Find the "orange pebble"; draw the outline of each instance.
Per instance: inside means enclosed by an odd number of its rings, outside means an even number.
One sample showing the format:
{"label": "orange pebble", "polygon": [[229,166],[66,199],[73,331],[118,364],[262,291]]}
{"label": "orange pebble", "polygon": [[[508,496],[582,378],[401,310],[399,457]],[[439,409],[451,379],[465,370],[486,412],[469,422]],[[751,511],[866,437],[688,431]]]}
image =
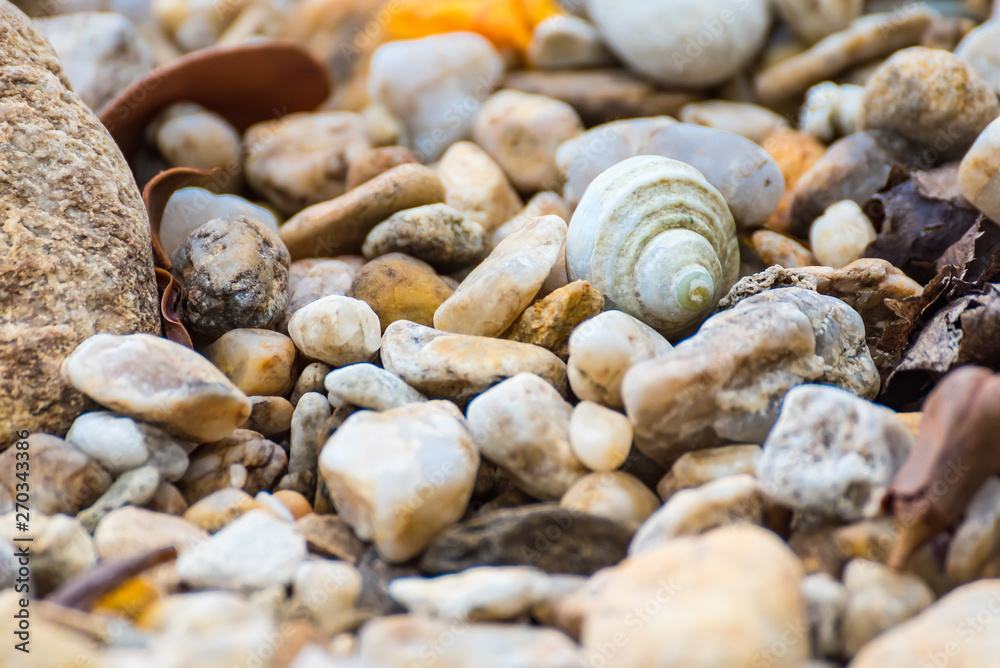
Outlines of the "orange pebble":
{"label": "orange pebble", "polygon": [[308,500],[302,495],[297,492],[290,490],[279,490],[273,492],[273,496],[289,509],[293,516],[296,520],[312,512],[312,507]]}
{"label": "orange pebble", "polygon": [[98,600],[94,607],[94,613],[123,617],[128,619],[135,620],[151,605],[163,596],[163,590],[155,584],[149,576],[138,576],[127,581]]}
{"label": "orange pebble", "polygon": [[555,0],[398,0],[387,26],[387,34],[394,39],[410,39],[456,31],[466,31],[477,32],[491,41],[499,49],[512,48],[522,52],[528,47],[535,25],[544,19],[561,13]]}
{"label": "orange pebble", "polygon": [[762,146],[776,162],[785,180],[785,192],[776,210],[765,225],[770,228],[779,232],[788,232],[790,224],[788,211],[796,185],[800,179],[825,153],[826,147],[814,137],[800,131],[789,129],[778,129],[771,133],[764,139]]}

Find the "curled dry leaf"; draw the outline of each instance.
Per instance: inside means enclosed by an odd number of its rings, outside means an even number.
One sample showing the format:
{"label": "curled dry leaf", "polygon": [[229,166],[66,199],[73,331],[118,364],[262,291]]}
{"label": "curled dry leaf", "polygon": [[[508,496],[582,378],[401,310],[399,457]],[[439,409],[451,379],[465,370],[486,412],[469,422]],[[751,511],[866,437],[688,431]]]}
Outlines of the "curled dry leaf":
{"label": "curled dry leaf", "polygon": [[886,187],[870,199],[864,206],[865,212],[880,231],[877,237],[866,249],[865,256],[885,259],[901,269],[908,275],[924,284],[935,275],[942,251],[961,239],[968,230],[975,225],[980,215],[960,194],[957,183],[957,165],[953,163],[928,171],[908,174],[897,167],[893,168]]}
{"label": "curled dry leaf", "polygon": [[100,118],[126,157],[131,157],[139,145],[146,126],[165,108],[179,101],[194,102],[221,115],[240,131],[257,122],[276,118],[290,113],[313,110],[330,96],[331,85],[323,65],[301,46],[289,42],[270,41],[198,50],[153,71],[124,90],[101,111]]}
{"label": "curled dry leaf", "polygon": [[128,558],[107,562],[83,572],[67,581],[46,597],[47,601],[71,608],[87,611],[101,598],[119,587],[130,579],[156,566],[174,560],[178,554],[176,548],[168,546]]}
{"label": "curled dry leaf", "polygon": [[181,321],[182,314],[180,305],[182,294],[181,285],[167,269],[156,267],[155,272],[158,292],[160,296],[162,336],[172,341],[193,349],[193,343],[189,334]]}
{"label": "curled dry leaf", "polygon": [[907,459],[895,476],[883,500],[883,508],[892,511],[904,529],[897,539],[888,562],[891,567],[902,568],[916,548],[943,530],[955,526],[961,519],[970,500],[988,478],[1000,472],[1000,448],[996,448],[996,434],[1000,432],[1000,377],[983,367],[963,366],[947,374],[927,397],[917,440]]}

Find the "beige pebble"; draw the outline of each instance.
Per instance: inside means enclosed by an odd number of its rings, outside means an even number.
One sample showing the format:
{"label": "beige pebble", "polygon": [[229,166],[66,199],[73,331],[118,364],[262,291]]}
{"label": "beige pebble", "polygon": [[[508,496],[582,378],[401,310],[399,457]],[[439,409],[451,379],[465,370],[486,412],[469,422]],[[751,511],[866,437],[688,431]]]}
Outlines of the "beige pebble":
{"label": "beige pebble", "polygon": [[495,229],[490,236],[490,247],[492,248],[499,244],[502,240],[514,232],[519,230],[538,217],[549,215],[556,215],[565,220],[570,220],[571,212],[567,204],[559,194],[549,191],[536,193],[518,214]]}
{"label": "beige pebble", "polygon": [[459,141],[448,148],[438,164],[437,171],[447,194],[446,203],[480,225],[488,233],[513,217],[522,209],[523,203],[501,167],[480,146],[468,141]]}
{"label": "beige pebble", "polygon": [[293,410],[293,406],[288,400],[280,396],[251,396],[251,415],[241,428],[257,432],[269,437],[280,435],[289,431]]}
{"label": "beige pebble", "polygon": [[542,570],[529,566],[484,566],[467,569],[459,573],[444,575],[435,578],[405,577],[395,579],[389,585],[389,595],[410,612],[449,619],[482,621],[487,620],[516,620],[533,606],[543,601],[550,588],[550,576]]}
{"label": "beige pebble", "polygon": [[959,171],[959,186],[962,194],[977,208],[993,221],[1000,221],[1000,165],[997,157],[1000,144],[1000,122],[994,120],[981,133],[961,161]]}
{"label": "beige pebble", "polygon": [[854,558],[845,566],[843,580],[848,593],[848,599],[842,623],[844,649],[846,656],[853,656],[869,641],[919,613],[933,603],[935,596],[929,586],[918,577],[909,573],[899,573],[877,562]]}
{"label": "beige pebble", "polygon": [[655,511],[660,507],[660,501],[653,492],[634,476],[618,471],[590,473],[575,481],[561,498],[560,505],[567,508],[610,519],[634,531]]}
{"label": "beige pebble", "polygon": [[754,250],[759,256],[765,267],[775,265],[787,268],[797,268],[817,265],[819,262],[810,250],[794,239],[785,235],[769,230],[758,230],[752,234],[751,241]]}
{"label": "beige pebble", "polygon": [[582,18],[566,15],[558,15],[545,19],[536,25],[526,52],[527,61],[533,68],[558,70],[599,68],[615,65],[615,60],[605,45],[599,32],[594,25]]}
{"label": "beige pebble", "polygon": [[308,392],[322,392],[324,379],[327,374],[331,371],[332,367],[321,362],[313,362],[304,368],[296,382],[293,390],[290,396],[290,402],[293,406],[297,404],[301,397]]}
{"label": "beige pebble", "polygon": [[845,200],[829,206],[822,215],[814,221],[810,229],[810,244],[816,257],[822,264],[837,269],[844,267],[862,257],[866,248],[876,237],[874,226],[858,205],[853,200]]}
{"label": "beige pebble", "polygon": [[669,471],[657,485],[657,491],[661,499],[666,501],[675,493],[681,490],[698,487],[720,478],[742,474],[753,475],[756,460],[762,451],[759,445],[745,444],[702,449],[684,454],[672,465]]}
{"label": "beige pebble", "polygon": [[178,435],[199,442],[216,440],[230,434],[249,417],[251,407],[246,395],[205,358],[184,346],[159,337],[143,334],[124,335],[98,334],[84,341],[63,363],[63,374],[73,386],[107,407],[138,420],[153,422]]}
{"label": "beige pebble", "polygon": [[738,134],[757,143],[762,143],[765,137],[776,129],[788,128],[788,122],[780,115],[762,106],[744,102],[736,102],[725,100],[710,100],[688,104],[682,108],[678,117],[681,122],[699,125]]}
{"label": "beige pebble", "polygon": [[462,213],[444,204],[433,204],[398,212],[372,229],[362,247],[362,253],[368,260],[394,252],[402,252],[429,263],[439,271],[446,272],[472,265],[482,259],[486,252],[486,236],[482,227],[476,222],[466,219]]}
{"label": "beige pebble", "polygon": [[946,557],[945,570],[950,580],[957,584],[968,582],[980,577],[984,565],[1000,544],[1000,480],[994,477],[986,480],[972,498],[965,512],[965,516],[957,528],[949,545]]}
{"label": "beige pebble", "polygon": [[452,295],[454,290],[427,263],[402,253],[389,253],[367,263],[357,274],[351,286],[350,296],[365,302],[377,314],[382,332],[393,322],[404,320],[427,326],[432,326],[434,314],[442,303]]}
{"label": "beige pebble", "polygon": [[496,464],[509,474],[517,486],[533,497],[544,500],[558,500],[576,480],[588,473],[573,453],[569,441],[569,424],[572,407],[553,386],[538,376],[528,373],[520,373],[481,394],[470,403],[467,412],[469,427],[482,456]]}
{"label": "beige pebble", "polygon": [[443,302],[434,315],[434,326],[442,331],[481,336],[498,336],[506,330],[531,302],[556,263],[558,252],[565,242],[567,229],[564,221],[556,216],[547,216],[538,219],[502,241],[480,265],[476,267],[449,298]]}
{"label": "beige pebble", "polygon": [[348,165],[371,148],[364,122],[357,114],[337,111],[289,114],[278,119],[255,124],[247,130],[244,137],[245,171],[247,180],[254,189],[262,194],[284,214],[293,215],[308,206],[335,198],[345,193]]}
{"label": "beige pebble", "polygon": [[298,349],[304,354],[335,367],[369,361],[379,349],[380,330],[378,316],[365,302],[354,298],[339,296],[328,296],[311,303],[295,313],[289,322],[289,334]]}
{"label": "beige pebble", "polygon": [[156,133],[156,146],[171,167],[185,167],[208,170],[215,169],[227,170],[231,175],[239,174],[241,153],[240,136],[234,128],[219,114],[203,109],[199,109],[193,113],[185,113],[174,115],[161,124]]}
{"label": "beige pebble", "polygon": [[369,150],[363,153],[350,163],[347,175],[346,189],[351,190],[392,168],[402,164],[413,163],[420,163],[419,158],[408,148],[401,146],[381,146]]}
{"label": "beige pebble", "polygon": [[421,165],[405,164],[393,168],[339,197],[310,206],[290,218],[281,228],[280,235],[293,260],[309,257],[328,256],[359,251],[366,236],[374,226],[398,211],[444,201],[445,191],[442,180],[429,169]]}
{"label": "beige pebble", "polygon": [[800,113],[800,126],[801,130],[824,142],[828,143],[839,137],[845,136],[861,130],[861,112],[865,89],[861,86],[846,84],[839,85],[828,81],[811,87],[806,94],[806,98]]}
{"label": "beige pebble", "polygon": [[355,607],[362,590],[363,580],[362,573],[352,565],[341,561],[321,561],[307,560],[298,567],[293,577],[293,602],[302,605],[323,633],[330,635],[347,630],[357,623],[358,617]]}
{"label": "beige pebble", "polygon": [[494,385],[521,372],[533,373],[543,378],[564,395],[566,388],[566,366],[557,356],[539,346],[494,338],[452,334],[404,321],[397,321],[387,328],[383,337],[381,356],[385,369],[400,377],[410,386],[431,398],[448,399],[462,405]]}
{"label": "beige pebble", "polygon": [[287,394],[292,388],[292,368],[295,358],[295,346],[290,338],[279,333],[260,329],[238,329],[229,331],[206,348],[203,353],[217,367],[246,395],[268,395],[281,396]]}
{"label": "beige pebble", "polygon": [[196,526],[210,533],[214,533],[241,515],[258,506],[251,495],[240,489],[232,488],[224,488],[211,493],[191,505],[184,514],[184,519]]}
{"label": "beige pebble", "polygon": [[613,408],[623,407],[620,386],[625,373],[634,363],[662,355],[672,349],[668,341],[653,329],[622,311],[610,310],[584,321],[572,333],[569,340],[568,376],[570,384],[577,397]]}
{"label": "beige pebble", "polygon": [[777,0],[776,7],[779,16],[805,44],[812,44],[833,33],[847,28],[854,19],[861,15],[864,5],[864,0],[819,0],[815,2],[803,2],[799,0]]}
{"label": "beige pebble", "polygon": [[[303,307],[324,297],[336,295],[347,296],[350,290],[351,285],[357,273],[357,269],[349,263],[335,259],[329,259],[310,264],[309,270],[299,269],[300,277],[295,281],[290,280],[288,304],[286,308],[286,320]],[[310,260],[300,260],[291,266],[305,262]]]}
{"label": "beige pebble", "polygon": [[558,167],[555,162],[555,152],[562,143],[579,135],[584,131],[582,122],[574,109],[564,102],[544,96],[528,94],[513,90],[501,90],[485,101],[477,115],[473,129],[473,137],[499,164],[517,189],[526,193],[557,188],[560,184]]}
{"label": "beige pebble", "polygon": [[618,412],[591,401],[583,400],[574,408],[570,422],[570,445],[577,458],[590,470],[600,472],[613,471],[623,464],[627,458],[631,449],[633,428],[626,416]]}

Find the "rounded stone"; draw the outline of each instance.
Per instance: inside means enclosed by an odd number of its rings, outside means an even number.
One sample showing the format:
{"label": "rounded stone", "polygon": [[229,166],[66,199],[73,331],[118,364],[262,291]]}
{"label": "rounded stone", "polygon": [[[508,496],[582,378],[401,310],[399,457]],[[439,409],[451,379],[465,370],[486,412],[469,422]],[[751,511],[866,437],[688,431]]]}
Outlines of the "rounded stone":
{"label": "rounded stone", "polygon": [[432,326],[434,314],[442,303],[455,292],[427,263],[402,253],[389,253],[367,263],[357,274],[350,288],[349,295],[368,304],[378,317],[382,332],[394,322],[404,320],[427,326]]}
{"label": "rounded stone", "polygon": [[368,150],[351,162],[348,172],[346,188],[350,190],[399,165],[403,164],[420,162],[419,157],[406,147],[400,146],[382,146]]}
{"label": "rounded stone", "polygon": [[1000,119],[990,123],[977,138],[960,163],[958,181],[961,192],[973,205],[993,221],[1000,221]]}
{"label": "rounded stone", "polygon": [[615,59],[607,49],[599,32],[594,25],[580,17],[565,15],[556,15],[542,21],[535,27],[526,54],[527,59],[532,68],[562,70],[567,69],[608,67],[615,65]]}
{"label": "rounded stone", "polygon": [[183,321],[196,335],[217,339],[229,330],[241,328],[273,329],[281,322],[287,303],[289,254],[278,236],[270,228],[244,216],[238,216],[233,219],[213,219],[196,229],[172,255],[172,273],[182,283],[185,302]]}
{"label": "rounded stone", "polygon": [[361,250],[366,259],[371,259],[394,252],[404,253],[429,263],[439,271],[447,272],[462,268],[481,260],[486,252],[486,236],[482,227],[477,223],[468,219],[461,213],[444,204],[433,204],[398,212],[373,228],[366,238]]}
{"label": "rounded stone", "polygon": [[862,107],[864,128],[892,131],[916,143],[929,147],[942,158],[959,156],[969,147],[984,128],[1000,114],[1000,103],[990,84],[962,60],[943,50],[915,47],[896,52],[873,73],[866,83]]}
{"label": "rounded stone", "polygon": [[568,488],[560,500],[560,505],[566,508],[610,519],[634,531],[655,511],[660,507],[660,501],[654,493],[640,481],[631,475],[621,472],[613,471],[588,474],[579,479]]}
{"label": "rounded stone", "polygon": [[441,158],[437,170],[446,190],[446,203],[480,225],[488,233],[508,221],[522,209],[523,203],[502,169],[487,152],[473,142],[461,141],[451,145]]}
{"label": "rounded stone", "polygon": [[324,386],[328,393],[330,404],[336,406],[346,403],[363,408],[380,411],[387,410],[410,403],[426,401],[426,397],[406,384],[403,380],[391,373],[372,364],[363,363],[351,365],[329,372],[324,381]]}
{"label": "rounded stone", "polygon": [[205,356],[231,380],[246,395],[264,395],[283,396],[292,389],[292,371],[295,358],[295,346],[290,338],[277,332],[261,329],[235,329],[228,332],[204,349]]}
{"label": "rounded stone", "polygon": [[204,170],[221,169],[237,174],[240,168],[241,150],[239,133],[219,114],[203,109],[197,109],[192,113],[180,113],[172,116],[169,109],[166,113],[168,117],[156,131],[156,146],[171,167],[185,167]]}
{"label": "rounded stone", "polygon": [[590,470],[600,472],[612,471],[624,464],[631,450],[633,431],[631,423],[625,415],[591,401],[583,400],[574,408],[570,421],[570,444],[574,454]]}
{"label": "rounded stone", "polygon": [[379,349],[381,332],[378,316],[365,302],[350,297],[328,296],[311,303],[295,313],[289,322],[289,334],[297,347],[303,354],[336,367],[369,361]]}
{"label": "rounded stone", "polygon": [[216,194],[201,188],[190,187],[176,190],[168,200],[160,222],[159,237],[165,252],[170,257],[195,229],[213,219],[233,220],[240,216],[253,220],[277,233],[278,225],[275,216],[268,210],[241,197],[225,194]]}
{"label": "rounded stone", "polygon": [[862,257],[867,247],[876,237],[875,228],[858,204],[851,200],[845,200],[829,206],[824,213],[812,223],[809,235],[812,251],[821,264],[837,269],[844,267]]}

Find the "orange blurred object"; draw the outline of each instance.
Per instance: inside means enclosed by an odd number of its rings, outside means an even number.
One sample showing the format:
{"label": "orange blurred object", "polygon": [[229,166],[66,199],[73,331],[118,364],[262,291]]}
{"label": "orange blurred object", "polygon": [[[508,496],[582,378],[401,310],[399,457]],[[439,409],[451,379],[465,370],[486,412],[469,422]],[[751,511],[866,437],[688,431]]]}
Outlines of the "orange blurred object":
{"label": "orange blurred object", "polygon": [[410,39],[457,31],[469,31],[478,33],[489,39],[498,49],[513,48],[523,53],[529,43],[535,26],[545,19],[562,13],[555,0],[398,0],[386,6],[392,14],[387,26],[387,32],[390,39]]}

